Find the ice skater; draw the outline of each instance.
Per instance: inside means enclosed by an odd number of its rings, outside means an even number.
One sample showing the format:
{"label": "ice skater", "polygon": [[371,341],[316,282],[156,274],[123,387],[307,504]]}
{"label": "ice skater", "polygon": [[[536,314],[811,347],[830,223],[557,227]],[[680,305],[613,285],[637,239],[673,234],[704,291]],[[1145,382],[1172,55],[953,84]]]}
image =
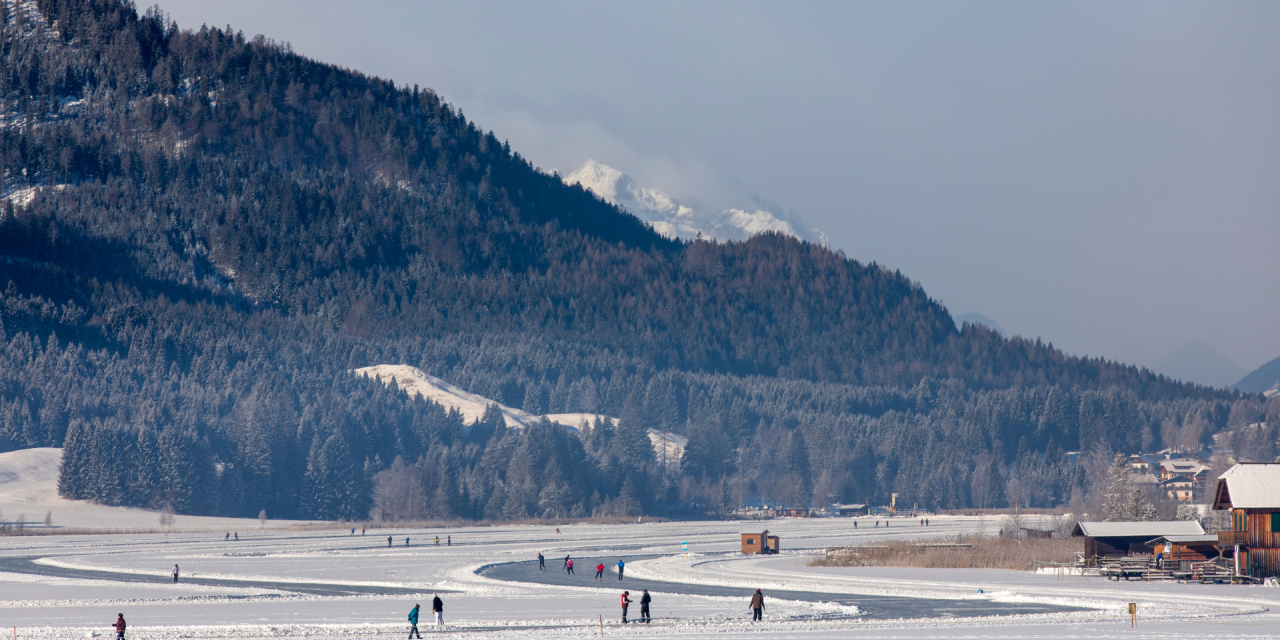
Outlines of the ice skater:
{"label": "ice skater", "polygon": [[173,579],[173,583],[177,583],[179,579],[179,565],[175,564],[171,572]]}
{"label": "ice skater", "polygon": [[436,626],[443,626],[443,604],[441,599],[435,594],[433,594],[433,599],[432,608],[434,615]]}
{"label": "ice skater", "polygon": [[574,575],[574,563],[570,558],[566,564],[567,575]]}
{"label": "ice skater", "polygon": [[388,547],[392,547],[392,543],[393,539],[392,536],[389,536],[388,539]]}
{"label": "ice skater", "polygon": [[410,539],[411,538],[407,537],[405,539],[405,545],[406,547],[410,545]]}
{"label": "ice skater", "polygon": [[596,568],[595,581],[601,581],[603,575],[604,567],[603,563],[599,563]]}
{"label": "ice skater", "polygon": [[542,552],[538,552],[538,561],[540,573],[545,571],[545,559]]}
{"label": "ice skater", "polygon": [[415,636],[420,640],[421,638],[418,626],[420,606],[419,604],[415,604],[408,614],[408,622],[411,624],[408,638],[412,640]]}
{"label": "ice skater", "polygon": [[234,542],[239,540],[238,536],[238,532],[234,532],[233,535]]}
{"label": "ice skater", "polygon": [[625,567],[625,564],[620,558],[617,565],[618,571],[618,579],[619,581],[623,580],[623,575]]}
{"label": "ice skater", "polygon": [[562,566],[562,570],[566,568],[567,568],[569,561],[570,563],[571,557],[567,554],[566,557],[563,562]]}
{"label": "ice skater", "polygon": [[122,613],[119,613],[117,620],[114,625],[113,625],[116,631],[116,636],[117,640],[124,640],[127,625]]}
{"label": "ice skater", "polygon": [[751,599],[749,606],[753,613],[753,621],[762,621],[762,613],[765,607],[763,594],[760,589],[757,589]]}
{"label": "ice skater", "polygon": [[624,624],[628,623],[627,616],[628,607],[631,602],[629,598],[629,591],[624,591],[621,596],[622,618],[622,623]]}
{"label": "ice skater", "polygon": [[446,546],[452,547],[451,546],[451,535],[448,535],[447,538],[446,542]]}
{"label": "ice skater", "polygon": [[224,537],[224,541],[229,541],[230,539],[230,532],[227,532]]}
{"label": "ice skater", "polygon": [[650,609],[650,604],[652,599],[647,589],[644,589],[640,600],[641,608],[641,621],[647,624],[651,622]]}

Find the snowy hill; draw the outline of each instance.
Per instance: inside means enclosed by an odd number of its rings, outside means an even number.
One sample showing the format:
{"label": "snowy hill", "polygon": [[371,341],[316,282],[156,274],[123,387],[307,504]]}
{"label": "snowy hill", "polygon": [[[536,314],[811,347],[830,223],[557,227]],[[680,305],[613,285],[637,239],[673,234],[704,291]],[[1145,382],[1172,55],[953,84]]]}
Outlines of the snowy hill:
{"label": "snowy hill", "polygon": [[664,192],[640,186],[631,178],[618,170],[593,160],[588,160],[584,165],[563,179],[566,184],[579,184],[599,197],[626,210],[652,225],[655,231],[667,237],[691,240],[700,234],[706,238],[718,240],[744,240],[759,233],[776,232],[823,245],[827,245],[827,237],[822,231],[809,227],[794,212],[785,212],[777,205],[755,198],[752,207],[717,210],[696,209],[682,204]]}
{"label": "snowy hill", "polygon": [[[50,516],[53,527],[114,528],[159,529],[159,513],[145,509],[99,505],[85,501],[64,499],[57,494],[57,487],[63,449],[59,448],[34,448],[0,453],[0,521],[13,524],[21,517],[28,527],[43,528],[46,514]],[[221,529],[244,531],[260,528],[259,521],[252,519],[177,515],[172,529]],[[295,525],[298,521],[268,520],[267,527]]]}
{"label": "snowy hill", "polygon": [[[383,364],[355,369],[356,374],[377,379],[385,384],[390,384],[393,380],[401,390],[412,395],[422,397],[448,408],[456,409],[468,424],[480,420],[489,404],[496,405],[503,414],[507,427],[520,428],[539,422],[542,418],[569,428],[581,429],[584,423],[589,424],[601,417],[616,422],[614,417],[587,413],[566,413],[537,416],[521,410],[509,407],[479,395],[468,392],[441,379],[430,375],[413,366]],[[679,460],[687,443],[687,438],[673,433],[649,429],[649,437],[660,457],[665,443],[668,464]]]}

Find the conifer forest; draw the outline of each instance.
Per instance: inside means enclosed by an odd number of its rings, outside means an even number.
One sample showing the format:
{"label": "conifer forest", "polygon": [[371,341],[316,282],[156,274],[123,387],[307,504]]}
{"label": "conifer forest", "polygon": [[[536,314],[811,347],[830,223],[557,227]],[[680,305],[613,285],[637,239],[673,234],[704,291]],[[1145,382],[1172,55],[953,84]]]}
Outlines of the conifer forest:
{"label": "conifer forest", "polygon": [[[779,234],[726,243],[666,240],[630,214],[536,166],[433,92],[308,59],[283,44],[224,28],[180,29],[162,13],[117,0],[39,0],[0,7],[0,448],[64,447],[59,493],[104,504],[174,509],[177,513],[280,518],[494,520],[718,512],[758,497],[787,504],[889,501],[940,509],[1098,501],[1114,454],[1163,446],[1197,448],[1221,432],[1235,433],[1237,457],[1271,460],[1280,430],[1280,400],[1185,384],[1119,362],[1071,356],[1047,343],[954,324],[948,311],[903,273]],[[409,364],[478,395],[539,415],[576,412],[615,416],[579,431],[548,423],[508,429],[495,409],[473,425],[455,412],[350,372],[379,363]],[[682,460],[662,459],[647,440],[650,427],[689,438]]]}

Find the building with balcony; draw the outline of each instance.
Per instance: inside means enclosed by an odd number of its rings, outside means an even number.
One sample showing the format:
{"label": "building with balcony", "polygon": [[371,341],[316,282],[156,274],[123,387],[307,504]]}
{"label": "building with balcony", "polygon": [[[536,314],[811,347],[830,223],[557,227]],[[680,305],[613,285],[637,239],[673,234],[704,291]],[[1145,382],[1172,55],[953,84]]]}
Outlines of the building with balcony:
{"label": "building with balcony", "polygon": [[1236,575],[1258,578],[1280,575],[1280,464],[1266,463],[1240,463],[1229,469],[1218,478],[1214,495],[1213,508],[1230,512],[1231,530],[1218,532],[1218,544],[1226,556],[1227,549],[1234,551]]}

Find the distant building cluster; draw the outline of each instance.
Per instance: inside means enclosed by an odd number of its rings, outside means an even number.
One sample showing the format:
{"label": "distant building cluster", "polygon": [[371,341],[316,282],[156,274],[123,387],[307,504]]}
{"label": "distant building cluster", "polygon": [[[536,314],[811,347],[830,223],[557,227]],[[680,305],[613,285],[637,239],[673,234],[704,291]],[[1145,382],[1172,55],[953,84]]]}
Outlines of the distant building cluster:
{"label": "distant building cluster", "polygon": [[[1130,455],[1127,460],[1127,464],[1134,474],[1133,482],[1136,486],[1156,488],[1160,494],[1179,502],[1202,504],[1212,491],[1216,478],[1211,469],[1209,455],[1202,458],[1197,455],[1167,450],[1151,454],[1142,453]],[[1204,453],[1212,455],[1207,449]]]}

